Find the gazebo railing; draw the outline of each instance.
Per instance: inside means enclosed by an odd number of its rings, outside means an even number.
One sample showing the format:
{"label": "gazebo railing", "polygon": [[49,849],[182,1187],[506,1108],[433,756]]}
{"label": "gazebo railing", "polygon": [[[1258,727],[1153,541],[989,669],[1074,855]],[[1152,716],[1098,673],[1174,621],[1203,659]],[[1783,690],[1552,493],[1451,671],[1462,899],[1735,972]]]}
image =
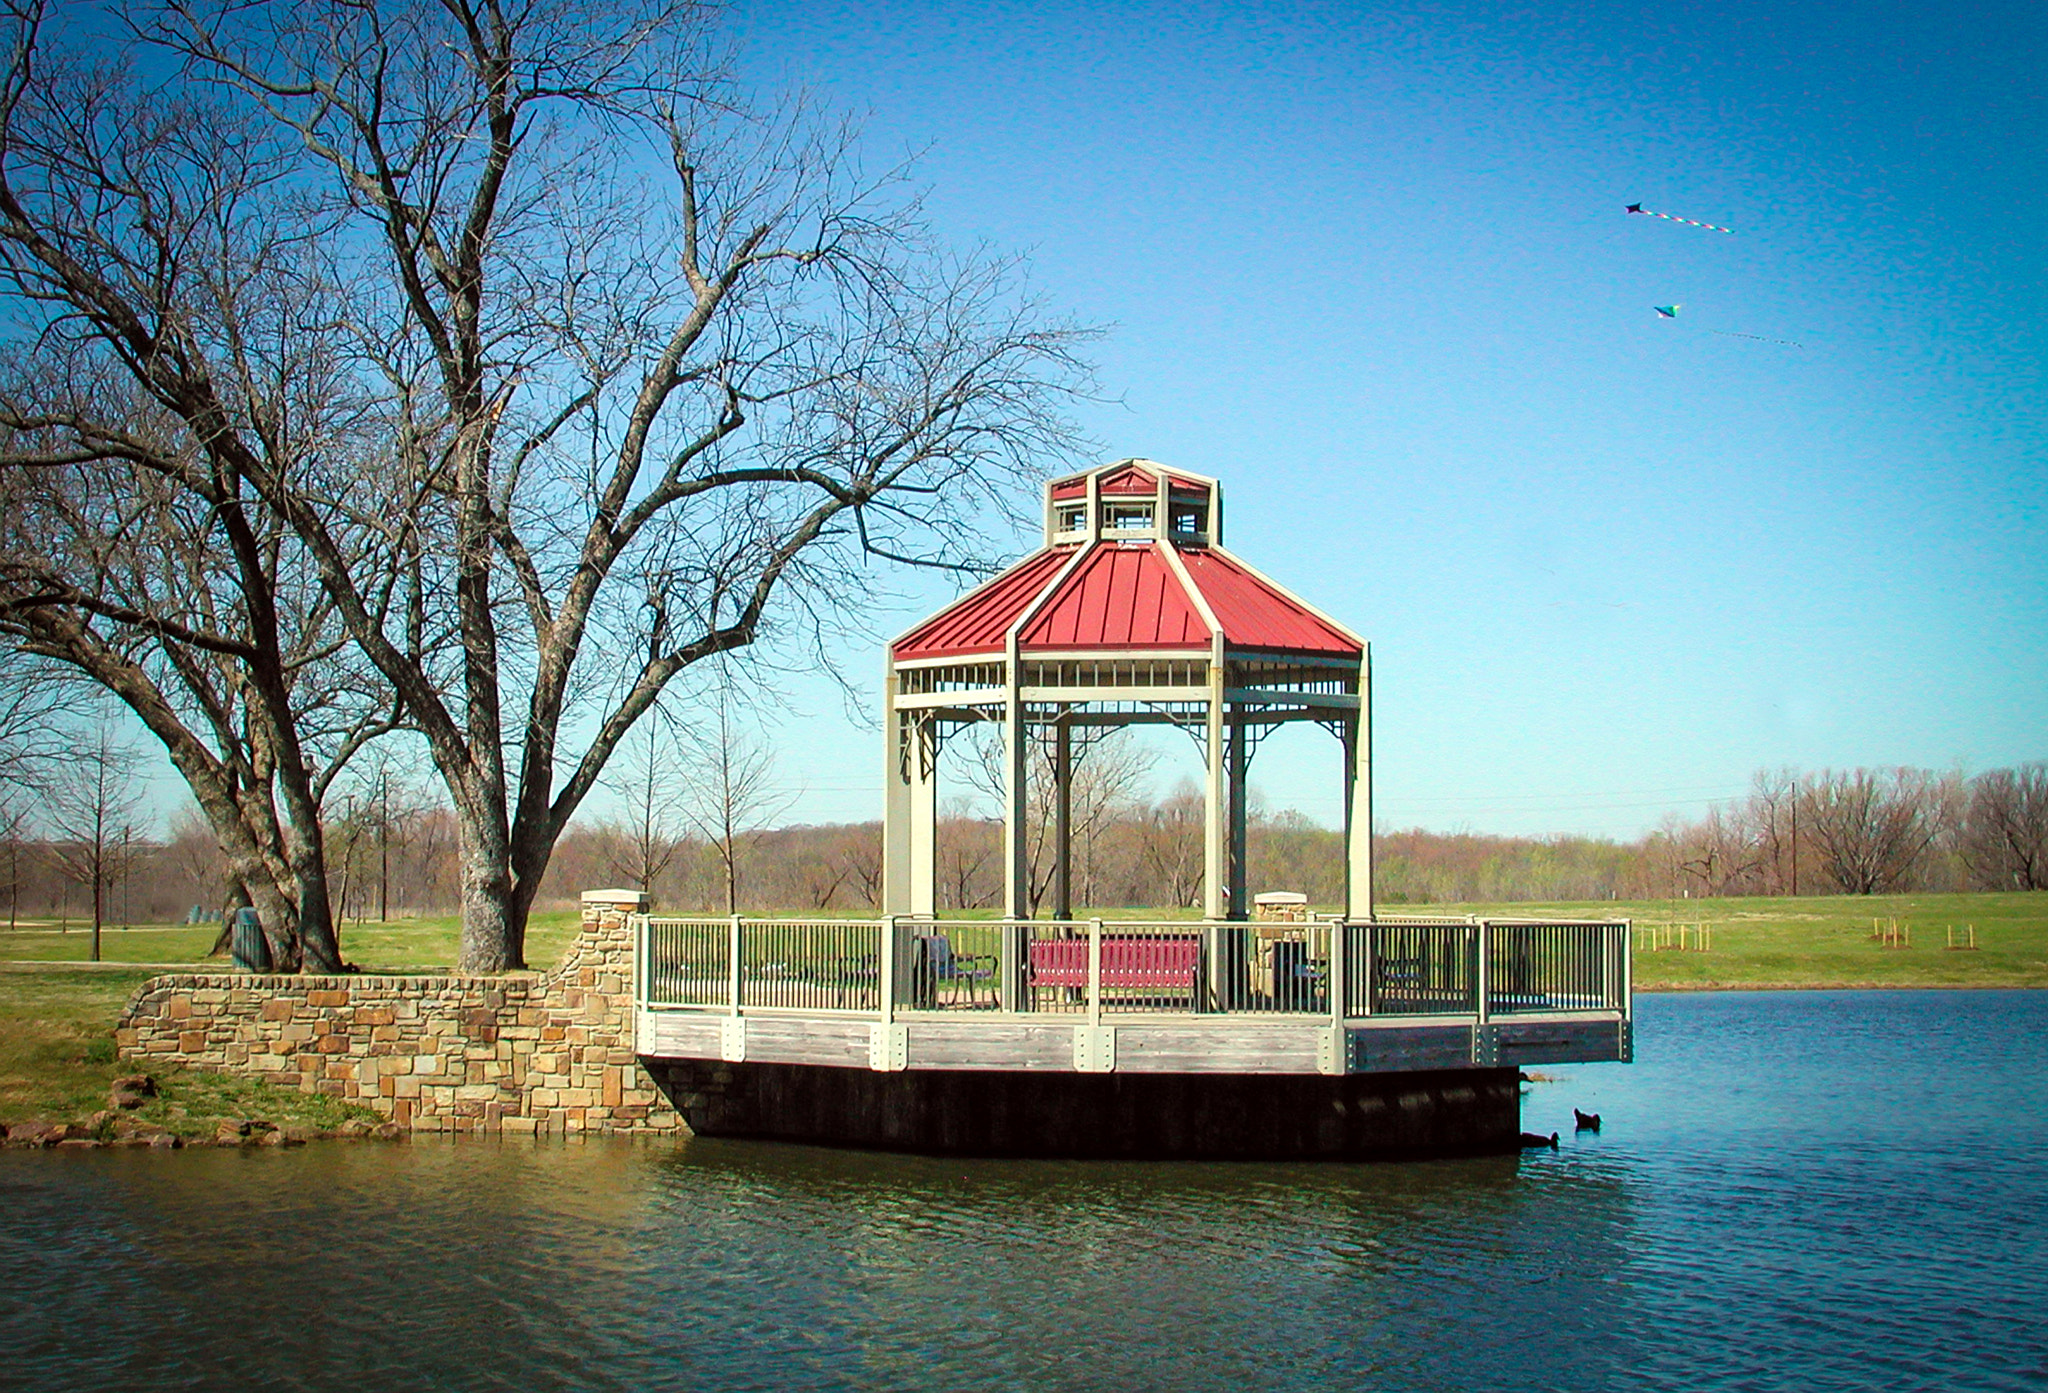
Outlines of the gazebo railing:
{"label": "gazebo railing", "polygon": [[1161,1015],[1354,1019],[1391,1016],[1470,1017],[1630,1011],[1628,922],[1386,917],[1368,921],[1313,920],[1285,923],[1195,921],[945,921],[905,917],[870,920],[649,917],[641,920],[637,988],[641,1006],[653,1009],[852,1015],[870,1019],[957,1011],[1106,1018]]}

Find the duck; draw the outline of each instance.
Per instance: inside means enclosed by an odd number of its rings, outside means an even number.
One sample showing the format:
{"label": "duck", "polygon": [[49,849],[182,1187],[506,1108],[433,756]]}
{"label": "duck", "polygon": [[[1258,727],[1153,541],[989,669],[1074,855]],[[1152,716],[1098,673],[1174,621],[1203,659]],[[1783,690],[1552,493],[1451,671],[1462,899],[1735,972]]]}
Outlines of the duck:
{"label": "duck", "polygon": [[1601,1125],[1601,1118],[1597,1113],[1591,1114],[1581,1111],[1574,1107],[1575,1129],[1581,1131],[1590,1131],[1599,1132]]}
{"label": "duck", "polygon": [[1559,1148],[1559,1134],[1555,1132],[1546,1137],[1539,1134],[1525,1133],[1520,1134],[1520,1146],[1524,1149],[1544,1148],[1555,1149]]}

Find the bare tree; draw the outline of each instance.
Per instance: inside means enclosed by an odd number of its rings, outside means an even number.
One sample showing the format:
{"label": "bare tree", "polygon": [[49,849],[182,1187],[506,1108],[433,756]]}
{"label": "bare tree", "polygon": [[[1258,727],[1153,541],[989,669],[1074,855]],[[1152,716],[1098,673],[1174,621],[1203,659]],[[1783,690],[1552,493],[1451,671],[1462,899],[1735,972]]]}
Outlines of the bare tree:
{"label": "bare tree", "polygon": [[841,830],[833,854],[834,863],[844,871],[846,882],[854,887],[863,905],[877,910],[880,906],[883,849],[880,824],[856,824]]}
{"label": "bare tree", "polygon": [[51,852],[64,876],[88,890],[92,917],[91,961],[100,961],[108,889],[119,873],[121,854],[134,839],[140,802],[136,787],[138,759],[134,747],[121,739],[110,711],[81,731],[69,758],[50,783],[44,806],[52,830]]}
{"label": "bare tree", "polygon": [[1756,853],[1756,871],[1760,886],[1768,894],[1798,893],[1800,778],[1794,770],[1783,769],[1776,771],[1758,771],[1753,778],[1752,791],[1737,815],[1747,826],[1748,838]]}
{"label": "bare tree", "polygon": [[1003,888],[993,869],[1000,866],[1001,838],[1000,823],[987,817],[970,798],[954,798],[941,811],[934,827],[936,872],[946,905],[957,910],[982,907],[998,902]]}
{"label": "bare tree", "polygon": [[673,863],[683,846],[688,770],[677,733],[663,720],[646,720],[625,744],[605,781],[621,805],[621,814],[610,822],[614,847],[609,859],[610,874],[623,878],[624,883],[652,896],[657,878]]}
{"label": "bare tree", "polygon": [[[897,176],[863,177],[848,133],[799,108],[755,117],[707,57],[714,39],[697,7],[661,1],[595,10],[552,0],[511,10],[480,0],[412,7],[168,2],[136,11],[134,39],[155,52],[147,70],[67,63],[39,7],[16,9],[12,60],[0,105],[0,241],[19,340],[40,345],[57,331],[84,365],[138,384],[182,449],[136,448],[79,393],[64,412],[22,415],[95,460],[118,454],[204,506],[251,514],[315,576],[335,618],[423,736],[462,832],[463,968],[490,971],[521,962],[525,920],[556,841],[624,736],[682,670],[760,639],[779,616],[789,643],[832,624],[871,590],[873,558],[967,567],[986,556],[980,524],[1008,508],[1007,487],[1069,441],[1051,406],[1078,381],[1074,330],[1047,322],[1017,296],[1013,266],[952,258],[930,243]],[[301,382],[293,411],[272,410],[273,382]],[[289,703],[259,691],[279,739]]]}
{"label": "bare tree", "polygon": [[8,899],[8,928],[10,932],[18,927],[19,896],[23,886],[22,863],[29,827],[29,812],[26,806],[0,800],[0,886],[4,886]]}
{"label": "bare tree", "polygon": [[1167,903],[1180,908],[1197,903],[1205,870],[1205,804],[1202,792],[1190,779],[1182,779],[1170,795],[1146,812],[1140,834],[1140,858],[1155,885],[1165,892]]}
{"label": "bare tree", "polygon": [[[320,806],[327,784],[364,743],[398,724],[390,696],[362,680],[364,666],[339,646],[340,630],[309,569],[248,498],[230,463],[186,448],[160,405],[136,393],[133,383],[100,371],[65,326],[53,326],[34,361],[0,378],[0,629],[47,669],[60,667],[119,698],[165,746],[262,917],[275,963],[308,962],[327,971],[340,966],[327,906]],[[6,240],[0,236],[0,273],[20,296],[35,287],[20,265],[4,265]],[[288,415],[294,383],[265,400],[266,409]]]}
{"label": "bare tree", "polygon": [[66,733],[69,719],[81,713],[84,691],[78,684],[63,682],[61,672],[48,663],[19,652],[0,652],[5,661],[0,664],[0,793],[35,794],[70,748]]}
{"label": "bare tree", "polygon": [[795,803],[796,793],[777,785],[773,752],[743,725],[735,709],[735,696],[729,683],[721,683],[709,704],[709,719],[690,729],[689,772],[681,802],[685,817],[715,850],[722,873],[726,914],[739,913],[742,853],[752,835],[768,826]]}
{"label": "bare tree", "polygon": [[[1133,741],[1128,730],[1112,729],[1092,734],[1084,730],[1070,745],[1070,836],[1082,852],[1084,901],[1093,888],[1095,846],[1100,832],[1144,787],[1157,760],[1157,750]],[[1056,743],[1050,731],[1040,731],[1030,746],[1035,757],[1028,763],[1025,837],[1028,874],[1027,899],[1030,914],[1036,915],[1057,874],[1055,837],[1057,824]],[[1005,760],[999,731],[987,725],[972,728],[967,778],[984,796],[1001,806],[1005,803]]]}
{"label": "bare tree", "polygon": [[1962,840],[1964,856],[1978,882],[1987,888],[2022,890],[2048,889],[2048,763],[2031,763],[2014,768],[1990,771],[1971,780]]}
{"label": "bare tree", "polygon": [[65,737],[64,717],[75,707],[77,691],[60,683],[48,667],[24,655],[9,652],[0,668],[0,882],[8,896],[8,930],[17,927],[23,854],[29,831],[31,804],[48,785],[70,743]]}
{"label": "bare tree", "polygon": [[[209,823],[196,806],[187,804],[172,814],[162,855],[167,866],[183,881],[193,886],[199,897],[191,907],[200,910],[195,922],[215,921],[226,924],[229,906],[238,907],[247,900],[242,887],[228,866]],[[225,933],[217,951],[226,951]]]}
{"label": "bare tree", "polygon": [[1716,807],[1711,808],[1704,817],[1689,823],[1672,822],[1666,830],[1677,870],[1685,877],[1689,888],[1704,896],[1722,896],[1751,892],[1756,888],[1768,854],[1759,842],[1758,832],[1742,808]]}
{"label": "bare tree", "polygon": [[1844,894],[1874,894],[1905,886],[1940,830],[1937,781],[1921,771],[1903,768],[1889,771],[1825,771],[1808,779],[1801,797],[1802,818],[1820,859],[1820,868]]}

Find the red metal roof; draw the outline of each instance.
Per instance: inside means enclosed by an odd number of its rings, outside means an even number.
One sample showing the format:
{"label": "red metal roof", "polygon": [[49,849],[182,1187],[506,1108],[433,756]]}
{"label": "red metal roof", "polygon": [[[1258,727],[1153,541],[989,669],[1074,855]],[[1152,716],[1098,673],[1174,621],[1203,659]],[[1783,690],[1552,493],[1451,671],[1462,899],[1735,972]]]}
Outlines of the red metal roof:
{"label": "red metal roof", "polygon": [[1043,549],[987,582],[899,638],[891,647],[894,658],[901,659],[1003,652],[1008,629],[1076,551],[1075,546]]}
{"label": "red metal roof", "polygon": [[[1164,543],[1096,545],[1072,573],[1046,593],[1077,548],[1066,546],[1039,551],[902,636],[891,648],[895,660],[1002,653],[1009,628],[1044,594],[1045,602],[1018,633],[1021,649],[1202,649],[1212,638],[1199,609],[1165,557]],[[1191,547],[1177,549],[1179,558],[1214,615],[1229,648],[1357,658],[1361,645],[1280,587],[1263,580],[1219,550]]]}
{"label": "red metal roof", "polygon": [[1317,615],[1289,592],[1259,577],[1222,551],[1189,547],[1179,553],[1192,581],[1200,590],[1224,632],[1227,647],[1358,657],[1362,651],[1360,643]]}
{"label": "red metal roof", "polygon": [[1020,646],[1045,649],[1109,649],[1207,648],[1211,640],[1209,629],[1155,544],[1137,546],[1112,544],[1095,548],[1019,633]]}

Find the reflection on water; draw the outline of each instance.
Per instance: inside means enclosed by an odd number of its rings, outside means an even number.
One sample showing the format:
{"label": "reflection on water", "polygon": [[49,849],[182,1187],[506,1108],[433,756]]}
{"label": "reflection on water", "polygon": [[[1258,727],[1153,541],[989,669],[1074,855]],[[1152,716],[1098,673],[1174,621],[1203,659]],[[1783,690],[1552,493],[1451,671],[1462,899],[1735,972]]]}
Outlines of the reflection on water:
{"label": "reflection on water", "polygon": [[[2048,993],[1883,993],[1644,998],[1636,1066],[1567,1066],[1525,1099],[1525,1126],[1568,1133],[1563,1149],[1516,1158],[1399,1165],[1178,1165],[938,1160],[705,1140],[674,1143],[324,1145],[286,1152],[0,1156],[0,1371],[39,1386],[542,1388],[1927,1388],[2042,1388],[2048,1368],[2048,1253],[2042,1241]],[[1605,1132],[1569,1138],[1572,1105],[1605,1114]]]}

